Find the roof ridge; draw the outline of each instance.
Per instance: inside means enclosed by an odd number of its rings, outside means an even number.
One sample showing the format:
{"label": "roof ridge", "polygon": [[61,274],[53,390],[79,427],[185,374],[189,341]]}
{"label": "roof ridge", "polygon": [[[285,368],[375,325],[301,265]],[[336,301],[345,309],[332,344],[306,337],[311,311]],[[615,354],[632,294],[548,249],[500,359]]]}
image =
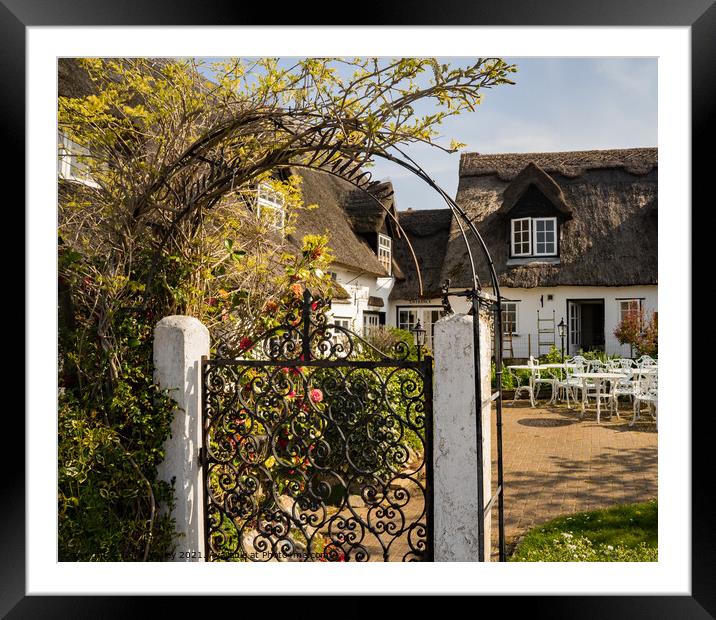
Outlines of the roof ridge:
{"label": "roof ridge", "polygon": [[503,180],[511,180],[531,161],[547,172],[556,172],[569,177],[578,177],[588,169],[622,168],[634,175],[646,174],[658,166],[658,147],[634,147],[618,149],[602,149],[513,153],[496,153],[486,154],[474,152],[461,154],[459,170],[459,177],[474,176],[496,175]]}

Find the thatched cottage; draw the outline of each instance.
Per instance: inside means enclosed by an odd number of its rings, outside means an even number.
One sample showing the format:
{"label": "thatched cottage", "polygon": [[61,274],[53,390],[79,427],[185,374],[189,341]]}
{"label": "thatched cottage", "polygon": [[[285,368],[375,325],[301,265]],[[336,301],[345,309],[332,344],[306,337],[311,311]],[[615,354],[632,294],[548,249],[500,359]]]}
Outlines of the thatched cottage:
{"label": "thatched cottage", "polygon": [[299,247],[302,236],[309,234],[327,234],[334,256],[331,274],[337,284],[332,302],[332,314],[335,323],[362,334],[374,327],[394,324],[388,318],[389,297],[396,278],[404,277],[393,253],[394,242],[402,237],[395,223],[397,212],[390,183],[383,183],[370,188],[381,204],[346,180],[322,171],[295,168],[289,171],[302,177],[303,204],[319,206],[312,210],[303,210],[298,213],[294,232],[289,235],[289,240]]}
{"label": "thatched cottage", "polygon": [[[642,309],[647,314],[657,309],[657,148],[611,150],[483,155],[469,152],[461,157],[456,201],[476,224],[492,256],[505,302],[503,315],[505,356],[522,358],[547,352],[552,345],[561,346],[557,326],[562,320],[567,325],[566,354],[595,348],[628,356],[630,348],[620,345],[612,333],[625,312]],[[400,213],[400,221],[420,230],[430,257],[423,258],[430,272],[428,294],[422,300],[411,299],[415,292],[409,285],[397,285],[390,300],[396,308],[411,306],[415,313],[427,318],[439,300],[439,285],[449,279],[452,292],[466,289],[472,281],[465,247],[457,223],[446,214],[435,211]],[[480,259],[478,272],[481,282],[489,283],[488,267]],[[467,309],[463,297],[450,299],[456,311]],[[442,264],[437,278],[435,264]],[[475,245],[473,255],[482,256]],[[447,234],[445,220],[450,222]]]}
{"label": "thatched cottage", "polygon": [[[604,349],[609,353],[629,354],[612,335],[623,313],[641,309],[646,313],[657,310],[657,148],[613,150],[482,155],[468,152],[461,157],[456,200],[478,227],[492,255],[505,301],[503,315],[505,356],[522,358],[543,353],[558,342],[557,325],[563,320],[568,326],[566,347],[568,354],[583,349]],[[382,206],[348,182],[324,172],[296,168],[290,171],[303,177],[304,203],[320,205],[316,210],[301,211],[289,241],[299,247],[303,234],[327,233],[336,258],[332,274],[336,283],[332,308],[335,321],[360,333],[382,324],[411,330],[419,322],[426,328],[428,345],[432,346],[432,326],[441,315],[440,287],[449,279],[452,291],[465,290],[472,282],[466,252],[458,225],[449,209],[398,211],[389,182],[371,186]],[[85,150],[60,135],[59,178],[92,184],[76,158]],[[59,61],[59,94],[80,97],[91,92],[91,85],[75,61]],[[481,282],[489,284],[489,275],[479,249],[474,247]],[[466,310],[465,298],[453,297],[450,302],[457,311]],[[415,252],[422,280],[422,293],[415,264],[406,237]],[[281,207],[261,198],[259,190],[259,206],[276,209]]]}

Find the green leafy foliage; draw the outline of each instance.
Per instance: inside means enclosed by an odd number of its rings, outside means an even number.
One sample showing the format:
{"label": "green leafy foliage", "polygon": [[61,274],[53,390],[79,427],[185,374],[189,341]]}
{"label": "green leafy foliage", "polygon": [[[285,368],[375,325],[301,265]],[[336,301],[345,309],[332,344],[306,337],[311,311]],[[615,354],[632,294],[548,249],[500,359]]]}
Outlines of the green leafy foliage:
{"label": "green leafy foliage", "polygon": [[[113,328],[113,348],[105,350],[96,319],[79,304],[60,304],[60,379],[58,430],[58,458],[59,560],[64,561],[104,561],[161,560],[171,553],[175,544],[174,525],[167,512],[160,513],[160,505],[172,507],[173,494],[169,485],[156,479],[156,468],[163,458],[162,444],[168,436],[174,405],[168,396],[153,384],[151,363],[153,315],[151,310],[142,308],[135,294],[133,306],[117,311]],[[76,253],[70,260],[60,254],[64,277],[90,287],[90,261]]]}

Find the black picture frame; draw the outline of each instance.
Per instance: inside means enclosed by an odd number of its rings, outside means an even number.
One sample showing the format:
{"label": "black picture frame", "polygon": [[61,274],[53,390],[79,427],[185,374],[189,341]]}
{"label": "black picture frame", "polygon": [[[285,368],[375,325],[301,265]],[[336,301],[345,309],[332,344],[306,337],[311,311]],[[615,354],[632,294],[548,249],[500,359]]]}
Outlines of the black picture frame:
{"label": "black picture frame", "polygon": [[[692,38],[692,159],[693,205],[703,204],[713,227],[713,197],[707,197],[705,189],[713,146],[716,99],[716,7],[711,0],[620,0],[560,1],[508,0],[474,3],[457,0],[444,0],[440,3],[414,2],[354,7],[357,25],[610,26],[690,26]],[[0,93],[0,112],[5,150],[13,155],[5,161],[6,179],[22,179],[25,165],[25,28],[33,26],[210,25],[333,25],[339,13],[335,4],[311,3],[309,11],[268,11],[262,3],[172,0],[110,2],[106,0],[0,0],[0,74],[4,88]],[[486,597],[475,612],[485,613],[492,605],[500,606],[500,615],[512,613],[521,606],[533,617],[566,618],[716,618],[716,545],[710,510],[714,497],[712,446],[714,416],[707,405],[692,418],[692,596],[600,596]],[[24,466],[25,426],[17,408],[6,402],[4,426],[3,475],[1,480],[0,541],[0,617],[13,618],[81,617],[148,616],[152,607],[161,605],[163,615],[187,608],[184,598],[96,596],[25,596],[25,483]],[[707,248],[706,227],[692,227],[694,267],[699,248]],[[684,410],[675,414],[689,420],[690,394],[685,393]],[[249,611],[247,599],[234,612],[244,615]],[[708,350],[712,335],[709,343],[701,341],[698,350]],[[697,221],[696,208],[692,208],[692,222]],[[713,293],[713,280],[707,277],[708,286]],[[17,372],[21,364],[13,364],[11,372]],[[683,209],[687,218],[689,206],[673,207]],[[372,613],[373,604],[361,616]],[[51,302],[46,312],[55,312]],[[24,186],[15,182],[14,191]],[[24,323],[25,332],[33,327]]]}

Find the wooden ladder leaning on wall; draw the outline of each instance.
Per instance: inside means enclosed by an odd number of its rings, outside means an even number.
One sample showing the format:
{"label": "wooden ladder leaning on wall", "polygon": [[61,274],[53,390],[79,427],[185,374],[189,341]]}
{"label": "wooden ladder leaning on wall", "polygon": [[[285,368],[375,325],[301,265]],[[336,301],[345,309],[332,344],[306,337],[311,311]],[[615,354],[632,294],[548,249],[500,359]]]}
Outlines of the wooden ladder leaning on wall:
{"label": "wooden ladder leaning on wall", "polygon": [[556,347],[556,325],[555,310],[553,309],[551,318],[542,318],[540,315],[540,309],[537,310],[538,328],[538,357],[549,352],[552,347]]}

